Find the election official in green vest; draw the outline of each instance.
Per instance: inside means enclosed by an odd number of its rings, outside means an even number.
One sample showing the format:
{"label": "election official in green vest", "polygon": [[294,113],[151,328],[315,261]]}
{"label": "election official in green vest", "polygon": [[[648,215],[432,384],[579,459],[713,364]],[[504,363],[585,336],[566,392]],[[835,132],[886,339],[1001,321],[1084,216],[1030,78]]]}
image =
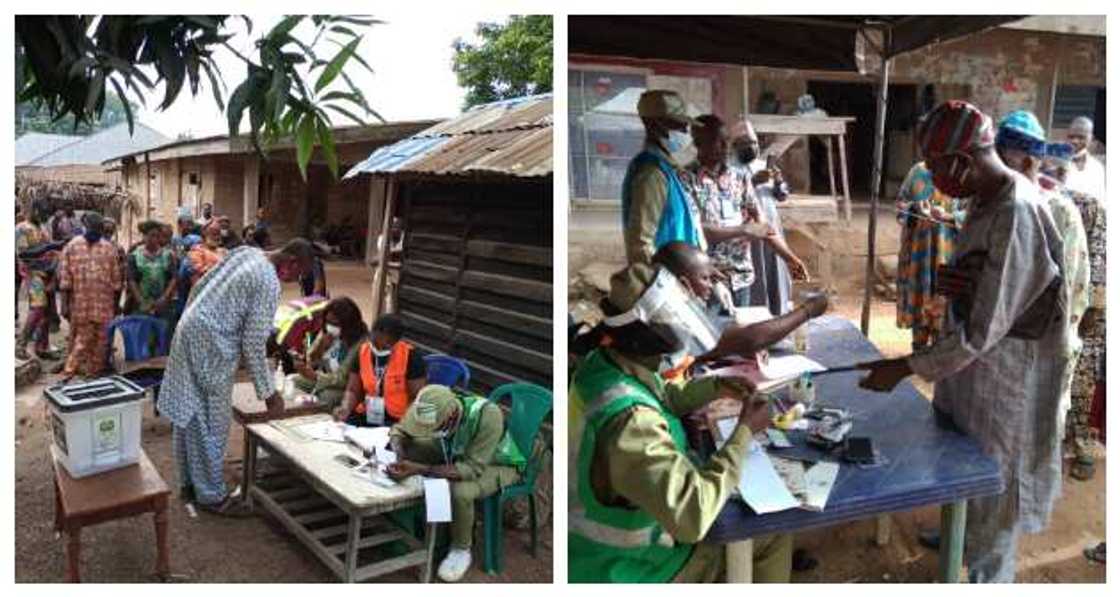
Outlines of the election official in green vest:
{"label": "election official in green vest", "polygon": [[[672,243],[654,255],[653,264],[634,264],[612,276],[609,298],[604,303],[607,345],[593,350],[582,361],[573,378],[569,403],[569,580],[573,582],[715,582],[726,576],[724,547],[701,542],[739,482],[742,464],[752,435],[768,427],[770,415],[767,404],[750,400],[740,383],[707,378],[676,385],[664,382],[659,372],[675,368],[688,356],[701,357],[710,354],[728,333],[739,335],[754,333],[749,327],[721,330],[709,320],[704,307],[711,286],[701,281],[710,276],[711,265],[702,251],[685,243]],[[744,399],[739,422],[728,441],[705,462],[696,462],[687,444],[682,417],[717,398],[729,396]],[[758,582],[789,582],[792,542],[789,535],[755,537],[753,577]],[[791,321],[757,327],[762,348],[779,339],[785,327],[791,329],[824,311],[825,302],[801,307],[786,315]]]}
{"label": "election official in green vest", "polygon": [[400,422],[390,430],[390,443],[399,460],[388,468],[389,476],[398,480],[414,475],[447,479],[450,483],[452,506],[451,549],[438,568],[438,576],[446,582],[455,582],[461,579],[470,567],[476,502],[517,481],[526,462],[507,430],[501,407],[482,396],[460,393],[441,385],[428,385],[420,391]]}

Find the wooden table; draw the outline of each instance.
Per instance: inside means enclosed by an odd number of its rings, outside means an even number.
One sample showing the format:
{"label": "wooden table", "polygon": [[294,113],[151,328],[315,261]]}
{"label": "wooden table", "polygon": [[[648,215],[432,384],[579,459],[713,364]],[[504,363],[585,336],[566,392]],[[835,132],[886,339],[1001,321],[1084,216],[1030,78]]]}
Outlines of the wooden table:
{"label": "wooden table", "polygon": [[[413,566],[421,566],[421,582],[430,582],[433,568],[435,524],[428,524],[426,534],[426,546],[386,517],[387,513],[424,503],[420,478],[413,477],[393,487],[383,487],[354,475],[351,469],[335,459],[340,454],[355,455],[344,443],[318,441],[299,436],[291,427],[305,423],[330,418],[323,415],[267,423],[254,423],[246,427],[249,444],[246,460],[246,477],[249,481],[245,495],[250,508],[258,503],[276,518],[345,582],[358,582]],[[368,561],[361,552],[394,541],[402,541],[410,548],[406,554],[380,561]],[[286,465],[285,470],[256,478],[256,456],[258,447]]]}
{"label": "wooden table", "polygon": [[51,450],[54,473],[55,505],[54,530],[66,533],[66,581],[79,582],[81,528],[117,519],[135,516],[150,512],[154,514],[157,548],[156,574],[163,581],[170,577],[169,555],[167,541],[169,488],[141,448],[137,464],[77,479],[72,478],[60,461],[52,445]]}
{"label": "wooden table", "polygon": [[[247,495],[248,489],[248,484],[245,465],[248,461],[249,447],[249,435],[245,427],[251,424],[265,422],[269,420],[266,406],[264,401],[258,399],[251,383],[239,383],[234,386],[232,401],[232,413],[234,421],[243,427],[243,470],[241,486],[241,495]],[[292,418],[330,412],[330,406],[322,402],[310,403],[301,403],[294,400],[285,400],[285,410],[282,418]]]}

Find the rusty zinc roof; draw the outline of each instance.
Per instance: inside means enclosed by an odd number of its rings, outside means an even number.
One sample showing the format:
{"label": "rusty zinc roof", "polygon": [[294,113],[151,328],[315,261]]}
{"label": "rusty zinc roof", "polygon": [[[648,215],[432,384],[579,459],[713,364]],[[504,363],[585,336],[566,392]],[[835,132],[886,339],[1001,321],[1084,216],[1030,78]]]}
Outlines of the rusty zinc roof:
{"label": "rusty zinc roof", "polygon": [[493,175],[520,177],[542,177],[552,174],[552,95],[547,94],[506,100],[475,107],[452,119],[444,121],[409,138],[376,150],[365,160],[351,169],[344,178],[348,178],[363,174],[405,174],[444,176]]}

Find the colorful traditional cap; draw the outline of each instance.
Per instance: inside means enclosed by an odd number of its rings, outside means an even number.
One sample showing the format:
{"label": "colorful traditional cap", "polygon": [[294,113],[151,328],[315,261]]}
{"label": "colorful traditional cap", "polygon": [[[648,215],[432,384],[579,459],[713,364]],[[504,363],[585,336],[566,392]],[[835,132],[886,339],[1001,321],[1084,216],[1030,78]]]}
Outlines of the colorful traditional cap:
{"label": "colorful traditional cap", "polygon": [[927,159],[935,158],[943,155],[964,152],[993,145],[995,140],[995,133],[991,118],[970,103],[958,100],[950,100],[940,105],[929,113],[920,123],[918,129],[918,139],[923,156]]}
{"label": "colorful traditional cap", "polygon": [[448,386],[438,385],[428,385],[421,390],[401,421],[397,426],[408,436],[419,439],[425,439],[433,437],[437,432],[459,408],[459,404],[454,392]]}
{"label": "colorful traditional cap", "polygon": [[996,139],[996,144],[999,148],[1022,151],[1032,156],[1040,157],[1046,154],[1046,141],[1045,132],[1034,113],[1024,110],[1018,110],[1009,114],[1000,122]]}

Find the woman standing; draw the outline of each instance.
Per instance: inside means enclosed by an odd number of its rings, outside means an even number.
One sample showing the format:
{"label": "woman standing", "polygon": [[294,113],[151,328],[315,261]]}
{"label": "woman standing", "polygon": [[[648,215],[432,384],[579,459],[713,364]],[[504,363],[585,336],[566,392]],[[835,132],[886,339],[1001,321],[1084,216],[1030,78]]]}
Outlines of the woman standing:
{"label": "woman standing", "polygon": [[191,280],[191,286],[195,285],[204,275],[224,258],[228,252],[222,245],[220,226],[217,219],[212,219],[208,225],[203,229],[203,242],[193,245],[188,254],[192,269]]}
{"label": "woman standing", "polygon": [[939,266],[948,264],[952,257],[957,233],[964,221],[965,213],[958,199],[945,195],[934,186],[932,176],[923,161],[913,166],[900,188],[896,204],[899,222],[902,226],[897,273],[898,300],[897,305],[897,326],[912,329],[912,346],[915,351],[925,348],[937,338],[945,308],[945,299],[935,294],[935,275]]}
{"label": "woman standing", "polygon": [[132,314],[143,314],[163,319],[171,325],[174,319],[176,308],[175,298],[176,284],[175,274],[178,269],[178,263],[171,249],[162,244],[164,230],[160,222],[148,221],[139,225],[139,230],[144,236],[144,244],[134,249],[128,258],[128,266],[129,276],[128,287],[133,308]]}

